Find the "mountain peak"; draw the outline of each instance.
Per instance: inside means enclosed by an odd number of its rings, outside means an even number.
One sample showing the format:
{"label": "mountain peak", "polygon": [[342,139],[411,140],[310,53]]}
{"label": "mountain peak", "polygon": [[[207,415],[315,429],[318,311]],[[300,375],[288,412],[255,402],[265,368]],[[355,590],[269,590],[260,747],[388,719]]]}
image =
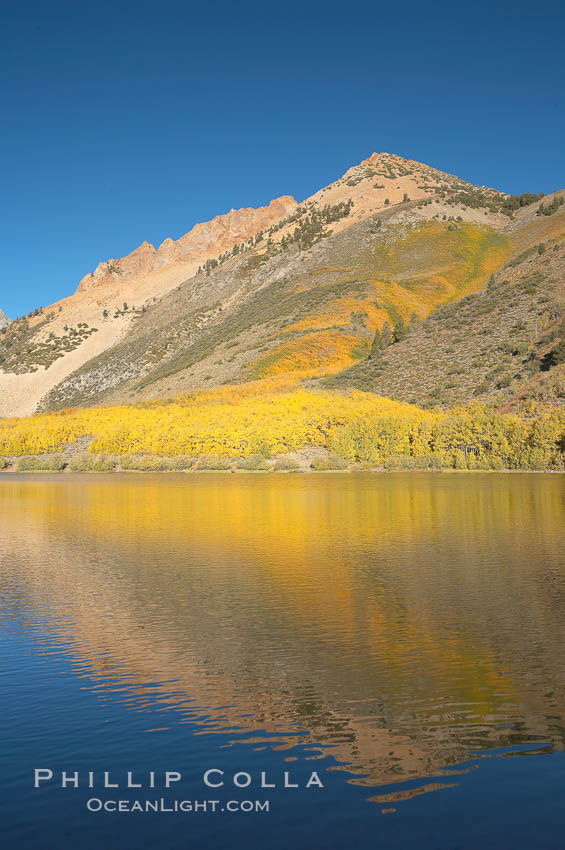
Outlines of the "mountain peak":
{"label": "mountain peak", "polygon": [[[427,316],[434,308],[478,290],[511,257],[562,234],[565,208],[556,200],[527,195],[525,208],[509,206],[503,192],[479,187],[430,166],[385,152],[374,152],[300,204],[290,195],[281,196],[258,208],[231,209],[195,226],[180,238],[166,237],[158,247],[145,240],[124,258],[106,260],[82,280],[76,293],[12,326],[0,335],[0,416],[34,412],[38,404],[56,407],[99,400],[168,396],[196,389],[284,375],[329,373],[349,366],[365,352],[377,327]],[[8,321],[0,312],[0,326]]]}
{"label": "mountain peak", "polygon": [[0,329],[8,326],[11,322],[11,321],[1,309],[0,310]]}

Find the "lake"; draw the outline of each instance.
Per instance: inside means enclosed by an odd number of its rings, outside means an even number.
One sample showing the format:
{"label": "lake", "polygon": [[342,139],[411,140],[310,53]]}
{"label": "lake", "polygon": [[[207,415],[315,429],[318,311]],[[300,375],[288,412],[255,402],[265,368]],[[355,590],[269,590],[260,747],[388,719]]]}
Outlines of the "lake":
{"label": "lake", "polygon": [[[565,801],[565,476],[545,474],[201,474],[149,475],[0,475],[0,597],[2,733],[2,829],[4,846],[21,850],[81,848],[295,848],[299,850],[358,848],[448,850],[562,848]],[[118,800],[192,803],[192,811],[95,810]],[[257,802],[269,802],[269,810],[244,810]],[[77,776],[62,789],[61,771]],[[172,772],[170,788],[164,787],[164,771]]]}

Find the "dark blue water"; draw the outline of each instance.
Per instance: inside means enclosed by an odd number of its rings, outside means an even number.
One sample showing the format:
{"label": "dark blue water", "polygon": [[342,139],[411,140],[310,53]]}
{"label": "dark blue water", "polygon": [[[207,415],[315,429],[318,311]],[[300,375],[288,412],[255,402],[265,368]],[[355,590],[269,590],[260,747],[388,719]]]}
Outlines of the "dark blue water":
{"label": "dark blue water", "polygon": [[[251,476],[187,476],[30,479],[4,476],[0,484],[0,608],[2,724],[1,806],[3,846],[18,848],[343,848],[561,848],[565,806],[565,669],[564,480],[558,475]],[[170,812],[90,812],[86,801],[141,800],[218,802],[214,811]],[[103,789],[103,771],[124,786],[127,771],[145,784],[153,770],[157,788]],[[202,774],[211,767],[225,771],[224,788],[206,788]],[[269,800],[269,811],[226,811],[231,806]],[[61,788],[61,772],[79,773],[80,788]],[[249,788],[234,788],[229,779],[239,771],[253,777]],[[53,770],[54,779],[33,788],[35,768]],[[164,789],[164,771],[181,772],[182,780]],[[325,787],[304,787],[314,770]],[[285,770],[298,788],[282,788]],[[276,788],[260,788],[261,772]],[[95,773],[96,788],[87,788],[89,770]]]}

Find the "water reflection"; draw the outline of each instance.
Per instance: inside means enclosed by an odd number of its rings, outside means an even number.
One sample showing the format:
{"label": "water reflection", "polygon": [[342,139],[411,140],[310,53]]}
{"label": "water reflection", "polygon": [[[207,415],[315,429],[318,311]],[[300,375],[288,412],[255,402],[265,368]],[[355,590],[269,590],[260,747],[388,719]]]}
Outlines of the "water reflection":
{"label": "water reflection", "polygon": [[28,478],[4,475],[0,483],[1,598],[5,615],[32,623],[37,637],[55,632],[59,643],[68,645],[77,675],[86,677],[101,699],[121,700],[133,709],[151,705],[176,707],[180,723],[200,717],[202,731],[233,729],[233,739],[259,746],[273,740],[282,748],[303,740],[312,746],[311,757],[328,749],[363,783],[373,786],[421,777],[420,789],[375,797],[379,802],[439,787],[425,778],[450,772],[478,750],[528,745],[563,750],[565,722],[565,557],[564,553],[565,479],[556,475],[410,475],[236,476],[210,475]]}

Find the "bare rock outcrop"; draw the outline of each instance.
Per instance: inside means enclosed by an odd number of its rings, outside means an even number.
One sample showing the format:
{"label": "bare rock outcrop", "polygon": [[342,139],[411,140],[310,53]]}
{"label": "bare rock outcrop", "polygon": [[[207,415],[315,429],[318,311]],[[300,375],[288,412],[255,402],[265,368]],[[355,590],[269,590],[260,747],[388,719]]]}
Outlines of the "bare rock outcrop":
{"label": "bare rock outcrop", "polygon": [[269,205],[264,207],[233,210],[218,216],[208,222],[198,224],[190,231],[176,241],[170,238],[165,239],[157,251],[151,243],[146,241],[123,259],[111,259],[99,264],[94,272],[86,275],[79,284],[76,292],[84,292],[96,287],[132,280],[142,277],[158,269],[178,261],[192,260],[199,263],[231,249],[236,245],[256,235],[258,231],[267,228],[296,209],[298,203],[290,196],[283,196],[271,201]]}

